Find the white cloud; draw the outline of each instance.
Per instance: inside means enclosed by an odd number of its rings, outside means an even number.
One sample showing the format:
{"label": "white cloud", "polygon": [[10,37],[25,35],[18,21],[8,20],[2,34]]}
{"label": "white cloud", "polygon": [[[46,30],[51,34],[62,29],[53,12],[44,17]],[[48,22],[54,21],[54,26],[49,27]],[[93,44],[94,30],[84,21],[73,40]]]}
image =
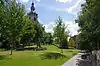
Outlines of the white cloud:
{"label": "white cloud", "polygon": [[49,23],[44,25],[45,27],[45,31],[48,32],[53,33],[53,27],[55,26],[54,23],[55,22],[49,22]]}
{"label": "white cloud", "polygon": [[39,17],[38,20],[42,25],[43,23],[43,22]]}
{"label": "white cloud", "polygon": [[[79,28],[78,24],[73,22],[74,21],[64,21],[65,25],[69,27],[65,30],[67,31],[67,30],[71,33],[68,33],[72,36],[79,34],[78,33]],[[49,23],[43,26],[45,26],[45,31],[48,32],[53,33],[53,27],[55,26],[55,22],[51,22]]]}
{"label": "white cloud", "polygon": [[35,0],[38,2],[40,2],[40,0]]}
{"label": "white cloud", "polygon": [[57,8],[56,11],[63,11],[67,12],[68,10],[68,8]]}
{"label": "white cloud", "polygon": [[20,0],[20,2],[25,2],[25,3],[29,1],[30,0]]}
{"label": "white cloud", "polygon": [[[76,0],[76,3],[72,6],[68,8],[57,8],[56,11],[63,11],[63,12],[67,12],[76,16],[76,18],[79,11],[81,10],[81,4],[85,2],[84,0]],[[70,3],[73,3],[73,1],[70,2]],[[63,0],[61,0],[62,2]],[[59,0],[60,1],[60,0]],[[66,0],[65,0],[66,1]],[[68,0],[67,1],[68,1]]]}
{"label": "white cloud", "polygon": [[77,18],[77,14],[81,9],[81,4],[85,1],[81,0],[77,0],[76,4],[71,7],[68,9],[68,13],[70,13],[76,16]]}
{"label": "white cloud", "polygon": [[30,8],[26,8],[26,11],[29,12],[30,12]]}
{"label": "white cloud", "polygon": [[72,2],[72,0],[56,0],[56,2],[62,2],[63,3]]}
{"label": "white cloud", "polygon": [[71,36],[77,35],[78,33],[79,28],[78,24],[73,21],[64,21],[65,25],[68,25],[68,31],[69,31]]}
{"label": "white cloud", "polygon": [[16,4],[17,3],[19,2],[16,0]]}

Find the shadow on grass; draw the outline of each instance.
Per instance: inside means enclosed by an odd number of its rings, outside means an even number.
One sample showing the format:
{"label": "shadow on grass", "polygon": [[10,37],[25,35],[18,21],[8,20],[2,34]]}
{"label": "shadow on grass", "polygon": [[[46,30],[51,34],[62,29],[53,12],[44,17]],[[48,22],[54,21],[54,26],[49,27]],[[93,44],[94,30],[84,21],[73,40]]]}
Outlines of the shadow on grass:
{"label": "shadow on grass", "polygon": [[77,52],[72,54],[73,56],[77,54]]}
{"label": "shadow on grass", "polygon": [[0,56],[0,60],[2,60],[6,58],[5,56]]}
{"label": "shadow on grass", "polygon": [[39,48],[35,47],[29,47],[27,48],[19,48],[15,49],[18,51],[29,50],[40,51],[47,50],[47,48],[43,47]]}
{"label": "shadow on grass", "polygon": [[73,52],[73,50],[69,50],[68,52]]}
{"label": "shadow on grass", "polygon": [[45,59],[61,59],[66,57],[66,56],[60,53],[48,52],[45,53],[40,55],[40,57],[42,60]]}
{"label": "shadow on grass", "polygon": [[2,60],[6,59],[7,60],[8,59],[9,60],[13,58],[9,57],[11,55],[8,54],[6,55],[0,55],[0,60]]}

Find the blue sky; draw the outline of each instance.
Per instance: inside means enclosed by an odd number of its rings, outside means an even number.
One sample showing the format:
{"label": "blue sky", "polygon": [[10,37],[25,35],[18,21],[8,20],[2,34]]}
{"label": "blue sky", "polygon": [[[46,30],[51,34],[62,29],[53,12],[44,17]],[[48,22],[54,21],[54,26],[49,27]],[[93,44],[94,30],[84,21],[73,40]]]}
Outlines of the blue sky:
{"label": "blue sky", "polygon": [[70,31],[70,35],[74,35],[78,34],[77,30],[79,29],[78,24],[77,24],[74,22],[77,17],[79,12],[81,9],[81,4],[85,2],[84,0],[18,0],[16,1],[20,2],[25,5],[25,7],[27,12],[30,12],[31,3],[34,2],[35,2],[35,7],[37,14],[38,12],[39,18],[38,19],[41,24],[45,24],[43,25],[47,28],[46,29],[45,28],[46,32],[53,32],[53,28],[55,23],[55,20],[59,17],[57,16],[61,16],[65,24],[68,25],[68,29],[65,29]]}

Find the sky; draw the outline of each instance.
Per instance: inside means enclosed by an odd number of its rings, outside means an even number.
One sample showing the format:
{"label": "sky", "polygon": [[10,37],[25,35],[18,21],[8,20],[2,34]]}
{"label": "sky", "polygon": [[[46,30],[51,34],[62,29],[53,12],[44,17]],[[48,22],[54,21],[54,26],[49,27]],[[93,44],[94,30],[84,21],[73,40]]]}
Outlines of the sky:
{"label": "sky", "polygon": [[53,27],[55,26],[55,22],[57,19],[59,15],[63,20],[63,22],[64,22],[66,26],[69,26],[67,27],[69,28],[65,29],[69,31],[71,36],[77,35],[78,34],[77,30],[79,30],[79,27],[77,23],[75,23],[75,19],[77,19],[78,15],[81,10],[81,4],[85,3],[85,1],[83,0],[16,0],[19,2],[25,5],[25,8],[27,13],[30,12],[31,3],[34,2],[35,4],[35,10],[36,8],[35,12],[36,11],[38,15],[38,19],[40,23],[44,25],[45,27],[46,32],[50,32],[53,33]]}

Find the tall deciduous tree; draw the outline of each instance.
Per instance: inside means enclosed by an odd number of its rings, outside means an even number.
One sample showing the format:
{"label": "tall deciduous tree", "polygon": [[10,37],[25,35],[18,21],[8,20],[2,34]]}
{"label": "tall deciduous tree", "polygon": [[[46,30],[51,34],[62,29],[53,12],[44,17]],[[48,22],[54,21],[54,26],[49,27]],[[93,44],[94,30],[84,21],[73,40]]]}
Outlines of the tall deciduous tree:
{"label": "tall deciduous tree", "polygon": [[70,48],[74,49],[75,47],[75,43],[73,39],[74,38],[70,38],[68,44]]}
{"label": "tall deciduous tree", "polygon": [[35,32],[36,34],[35,27],[36,23],[35,22],[31,22],[31,20],[26,16],[24,16],[24,20],[23,18],[24,23],[21,35],[21,38],[20,43],[23,44],[25,45],[23,46],[29,46],[32,40],[35,40],[33,39],[35,36]]}
{"label": "tall deciduous tree", "polygon": [[81,13],[79,17],[76,21],[78,23],[79,23],[80,28],[81,27],[80,31],[81,29],[80,33],[81,32],[79,36],[79,43],[78,41],[80,48],[80,49],[91,50],[89,51],[100,49],[100,25],[99,27],[100,23],[100,11],[99,13],[100,9],[100,6],[99,8],[100,4],[100,1],[98,0],[86,0],[86,3],[84,4],[82,4],[82,9]]}
{"label": "tall deciduous tree", "polygon": [[[11,45],[9,46],[13,48],[16,43],[14,42],[19,41],[20,41],[20,36],[22,32],[24,24],[23,18],[25,14],[25,11],[24,6],[19,3],[15,3],[17,2],[14,0],[14,1],[7,3],[6,3],[2,12],[3,13],[0,13],[1,14],[3,15],[0,17],[1,21],[0,24],[0,30],[1,38],[2,36],[5,40],[2,41],[8,40],[7,41],[9,42],[7,43]],[[12,50],[11,53],[12,55]]]}
{"label": "tall deciduous tree", "polygon": [[44,29],[43,25],[38,22],[34,22],[37,24],[35,24],[35,28],[34,28],[36,32],[35,35],[34,39],[34,43],[36,43],[37,47],[37,48],[41,48],[41,45],[44,33]]}
{"label": "tall deciduous tree", "polygon": [[52,44],[53,41],[53,37],[51,33],[44,32],[43,43],[47,45]]}
{"label": "tall deciduous tree", "polygon": [[68,32],[65,31],[67,27],[66,25],[65,27],[65,25],[60,17],[59,17],[57,21],[56,22],[56,26],[54,28],[54,35],[53,33],[55,41],[57,44],[60,44],[60,47],[63,48],[68,48],[68,41],[67,43]]}

